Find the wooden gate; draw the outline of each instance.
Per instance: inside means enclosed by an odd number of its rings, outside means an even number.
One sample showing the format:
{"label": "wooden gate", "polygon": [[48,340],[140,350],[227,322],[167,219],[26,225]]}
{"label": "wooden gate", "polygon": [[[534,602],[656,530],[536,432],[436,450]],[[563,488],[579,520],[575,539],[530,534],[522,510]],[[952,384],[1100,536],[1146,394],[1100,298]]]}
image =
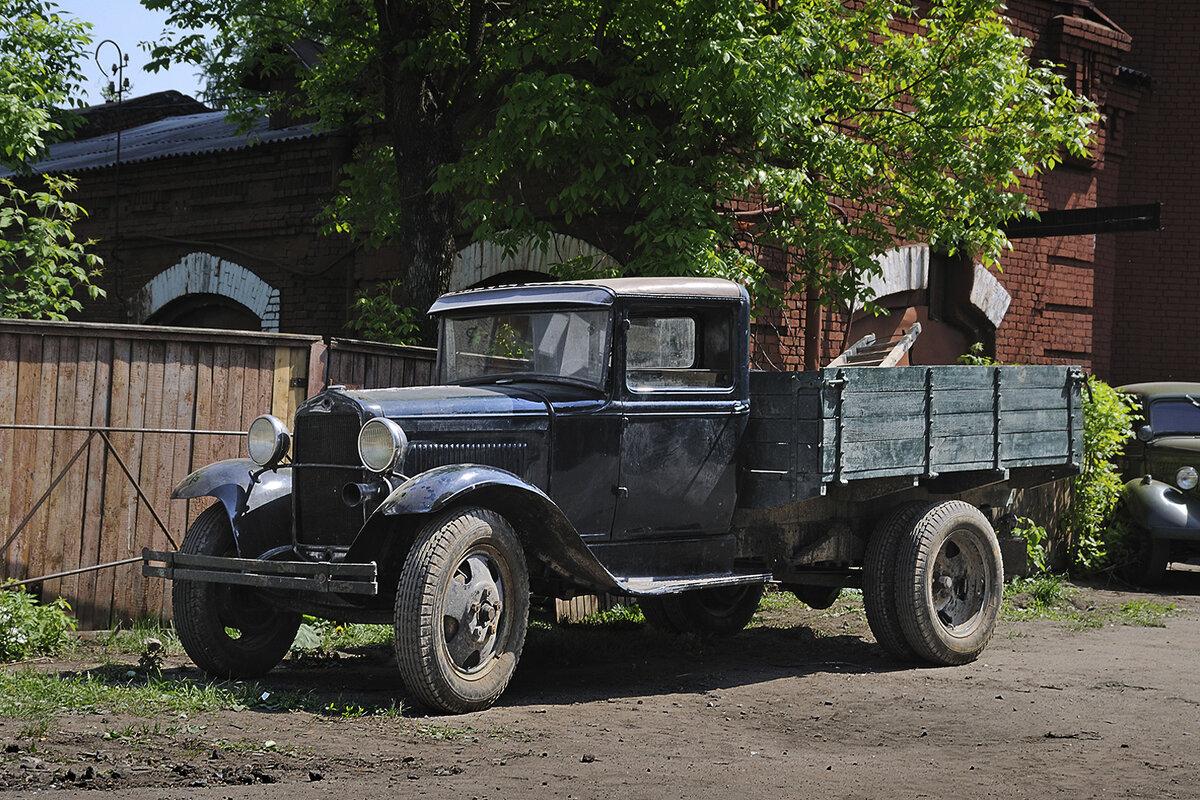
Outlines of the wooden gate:
{"label": "wooden gate", "polygon": [[[317,337],[166,328],[0,320],[0,484],[9,487],[7,499],[0,498],[0,545],[4,558],[0,580],[22,580],[138,557],[143,547],[170,548],[210,499],[170,502],[170,489],[193,469],[216,460],[244,455],[244,430],[257,415],[268,411],[289,422],[300,402],[325,385],[339,383],[362,388],[430,383],[433,351],[342,340],[326,343]],[[42,581],[43,598],[65,597],[84,628],[106,628],[115,620],[165,616],[170,607],[166,582],[142,579],[138,563],[129,564]]]}

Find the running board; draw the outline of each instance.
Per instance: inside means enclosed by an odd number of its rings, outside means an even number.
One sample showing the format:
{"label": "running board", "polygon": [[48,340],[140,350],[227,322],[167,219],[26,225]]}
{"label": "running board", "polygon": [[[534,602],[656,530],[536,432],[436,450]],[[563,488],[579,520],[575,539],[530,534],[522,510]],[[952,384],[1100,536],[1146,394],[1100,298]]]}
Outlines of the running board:
{"label": "running board", "polygon": [[718,588],[752,584],[764,584],[773,581],[773,573],[741,573],[731,574],[725,573],[716,575],[661,579],[651,578],[617,578],[622,590],[634,596],[649,596],[673,594],[701,589]]}

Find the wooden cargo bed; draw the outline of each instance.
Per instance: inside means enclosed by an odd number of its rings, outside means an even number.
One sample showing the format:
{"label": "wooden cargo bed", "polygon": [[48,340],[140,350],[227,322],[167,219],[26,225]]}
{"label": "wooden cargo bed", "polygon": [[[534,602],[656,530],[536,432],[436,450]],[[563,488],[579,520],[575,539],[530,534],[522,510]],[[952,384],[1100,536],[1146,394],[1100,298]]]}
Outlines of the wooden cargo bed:
{"label": "wooden cargo bed", "polygon": [[747,508],[767,508],[826,494],[829,486],[869,479],[909,476],[916,480],[937,478],[948,473],[990,473],[1002,480],[1010,471],[1042,467],[1078,468],[1082,453],[1081,370],[1077,367],[1047,366],[919,366],[886,368],[840,367],[805,373],[751,372],[751,414],[745,441],[743,484],[740,505]]}

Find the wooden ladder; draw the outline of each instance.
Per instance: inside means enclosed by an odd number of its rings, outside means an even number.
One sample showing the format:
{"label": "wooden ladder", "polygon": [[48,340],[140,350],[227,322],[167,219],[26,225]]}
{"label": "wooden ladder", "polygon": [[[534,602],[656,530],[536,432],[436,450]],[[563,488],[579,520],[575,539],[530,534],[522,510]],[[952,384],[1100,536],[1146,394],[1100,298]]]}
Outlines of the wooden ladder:
{"label": "wooden ladder", "polygon": [[896,338],[876,343],[875,334],[869,334],[855,343],[829,363],[827,367],[864,366],[890,367],[896,365],[911,348],[921,331],[920,323],[914,323],[907,332]]}

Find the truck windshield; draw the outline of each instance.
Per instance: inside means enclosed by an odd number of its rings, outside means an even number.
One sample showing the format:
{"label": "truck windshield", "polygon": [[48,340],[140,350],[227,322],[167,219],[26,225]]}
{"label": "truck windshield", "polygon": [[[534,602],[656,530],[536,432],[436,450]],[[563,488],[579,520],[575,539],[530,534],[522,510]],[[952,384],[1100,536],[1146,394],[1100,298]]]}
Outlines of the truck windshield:
{"label": "truck windshield", "polygon": [[592,310],[542,310],[508,309],[487,314],[447,317],[442,321],[439,345],[440,380],[444,383],[478,383],[507,378],[556,381],[587,384],[599,388],[603,386],[608,359],[610,310],[606,309]]}
{"label": "truck windshield", "polygon": [[1190,399],[1176,398],[1166,400],[1159,400],[1150,404],[1149,423],[1155,435],[1180,434],[1200,435],[1200,409]]}

